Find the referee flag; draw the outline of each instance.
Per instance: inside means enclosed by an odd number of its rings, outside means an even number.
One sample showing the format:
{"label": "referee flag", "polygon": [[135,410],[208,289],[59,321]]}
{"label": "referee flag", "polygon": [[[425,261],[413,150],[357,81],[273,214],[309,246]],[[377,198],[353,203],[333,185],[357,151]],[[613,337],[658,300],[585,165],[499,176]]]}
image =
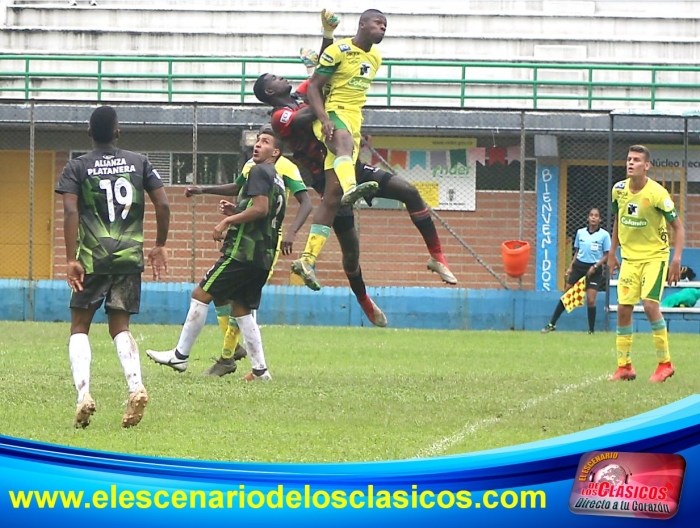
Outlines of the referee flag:
{"label": "referee flag", "polygon": [[561,300],[567,312],[570,312],[574,309],[585,304],[586,288],[586,276],[583,276],[568,290],[562,295]]}

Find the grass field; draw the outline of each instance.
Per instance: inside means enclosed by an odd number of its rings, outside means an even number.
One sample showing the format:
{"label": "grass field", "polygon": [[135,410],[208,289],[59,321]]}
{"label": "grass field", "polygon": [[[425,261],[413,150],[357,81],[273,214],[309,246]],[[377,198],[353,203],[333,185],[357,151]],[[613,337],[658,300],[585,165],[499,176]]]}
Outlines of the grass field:
{"label": "grass field", "polygon": [[72,429],[75,398],[67,352],[68,324],[0,322],[0,384],[2,391],[0,434],[92,449],[148,455],[197,459],[292,462],[367,461],[426,457],[490,449],[563,435],[629,417],[689,396],[700,387],[700,371],[697,367],[697,335],[671,335],[672,356],[678,374],[663,385],[646,381],[656,366],[650,334],[636,334],[633,357],[638,379],[632,382],[609,383],[604,378],[615,369],[614,334],[499,332],[474,332],[311,327],[262,327],[272,383],[245,383],[239,378],[250,369],[246,359],[236,374],[214,379],[200,375],[220,349],[221,338],[217,327],[207,325],[194,348],[188,371],[182,375],[151,362],[145,355],[145,348],[165,349],[174,347],[181,327],[133,325],[132,332],[141,347],[144,378],[151,400],[142,424],[131,430],[121,430],[120,419],[126,397],[126,382],[105,325],[95,325],[90,333],[93,350],[91,391],[99,408],[87,430]]}

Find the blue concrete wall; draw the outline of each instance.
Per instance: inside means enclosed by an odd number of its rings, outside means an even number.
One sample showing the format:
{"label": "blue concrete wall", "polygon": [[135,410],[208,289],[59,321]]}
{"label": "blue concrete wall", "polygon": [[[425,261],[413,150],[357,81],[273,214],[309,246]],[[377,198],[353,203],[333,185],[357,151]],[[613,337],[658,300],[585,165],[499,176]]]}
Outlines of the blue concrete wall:
{"label": "blue concrete wall", "polygon": [[[547,323],[561,294],[557,292],[516,291],[512,290],[470,290],[455,288],[370,288],[369,293],[387,315],[390,327],[400,328],[496,330],[539,330]],[[282,286],[265,287],[259,321],[264,324],[321,325],[328,326],[371,326],[348,288],[325,288],[317,293],[304,287]],[[0,280],[0,320],[68,321],[70,292],[64,281],[48,281]],[[133,322],[149,324],[182,324],[187,312],[193,283],[143,283],[141,313],[133,317]],[[586,309],[580,308],[569,314],[563,314],[557,326],[558,330],[587,331]],[[598,297],[597,329],[604,330],[604,294]],[[96,315],[96,322],[106,321],[104,312],[101,308]],[[208,320],[209,324],[217,324],[212,305]]]}

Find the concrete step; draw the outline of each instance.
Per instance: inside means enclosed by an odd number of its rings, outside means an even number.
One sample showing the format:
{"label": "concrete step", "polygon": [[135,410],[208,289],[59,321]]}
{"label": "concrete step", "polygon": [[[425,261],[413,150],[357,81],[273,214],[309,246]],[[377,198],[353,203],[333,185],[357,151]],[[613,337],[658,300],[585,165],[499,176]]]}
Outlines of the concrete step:
{"label": "concrete step", "polygon": [[[584,34],[587,39],[629,39],[693,38],[697,36],[700,25],[697,18],[686,17],[686,11],[673,16],[643,17],[582,15],[572,11],[566,14],[536,13],[512,13],[505,11],[497,14],[441,14],[437,13],[415,14],[389,14],[388,38],[415,36],[432,37],[444,36],[499,37],[507,34],[538,36],[575,40]],[[195,8],[184,10],[158,8],[150,4],[146,7],[115,8],[111,7],[84,8],[24,6],[12,6],[8,8],[6,26],[17,28],[38,28],[51,29],[80,27],[95,30],[167,30],[173,32],[221,32],[233,34],[249,32],[254,29],[265,34],[292,35],[319,35],[319,16],[316,10],[296,10],[282,13],[277,10],[260,11],[245,11],[205,7],[195,3]],[[339,12],[341,20],[337,36],[353,35],[357,24],[358,12]]]}
{"label": "concrete step", "polygon": [[[0,53],[57,53],[102,55],[235,56],[291,57],[296,55],[300,47],[307,47],[318,42],[318,35],[276,35],[257,32],[241,33],[233,36],[228,33],[202,32],[138,31],[111,29],[98,31],[81,28],[48,29],[40,28],[9,28],[0,32]],[[482,37],[441,35],[430,38],[411,36],[387,38],[380,46],[381,53],[386,58],[427,60],[524,61],[533,60],[556,61],[556,53],[551,57],[537,51],[539,46],[550,46],[552,50],[574,45],[585,50],[580,56],[584,62],[697,64],[700,60],[700,43],[699,39],[673,37],[654,39],[649,38],[594,40],[582,35],[574,41],[563,37],[516,35],[511,33],[498,37]]]}

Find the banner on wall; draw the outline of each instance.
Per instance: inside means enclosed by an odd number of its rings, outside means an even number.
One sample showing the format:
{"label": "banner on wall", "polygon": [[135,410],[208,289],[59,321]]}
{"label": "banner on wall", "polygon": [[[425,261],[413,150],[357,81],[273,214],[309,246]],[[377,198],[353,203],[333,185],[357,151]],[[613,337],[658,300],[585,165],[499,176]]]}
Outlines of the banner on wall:
{"label": "banner on wall", "polygon": [[[684,168],[684,150],[682,145],[647,145],[652,155],[652,171],[657,170],[669,171],[666,179],[678,181],[678,174],[674,174],[673,169],[680,169]],[[688,166],[686,172],[687,181],[696,182],[700,181],[700,147],[696,146],[689,146],[688,151]]]}
{"label": "banner on wall", "polygon": [[479,159],[484,165],[485,157],[485,149],[476,149],[476,138],[430,137],[375,137],[371,139],[371,149],[365,149],[361,157],[363,161],[385,170],[387,164],[397,173],[410,182],[418,189],[426,203],[436,210],[451,210],[474,211],[476,207],[476,163]]}
{"label": "banner on wall", "polygon": [[538,165],[537,170],[536,190],[537,196],[537,230],[536,291],[553,291],[557,289],[558,226],[559,171],[559,166],[551,165]]}

